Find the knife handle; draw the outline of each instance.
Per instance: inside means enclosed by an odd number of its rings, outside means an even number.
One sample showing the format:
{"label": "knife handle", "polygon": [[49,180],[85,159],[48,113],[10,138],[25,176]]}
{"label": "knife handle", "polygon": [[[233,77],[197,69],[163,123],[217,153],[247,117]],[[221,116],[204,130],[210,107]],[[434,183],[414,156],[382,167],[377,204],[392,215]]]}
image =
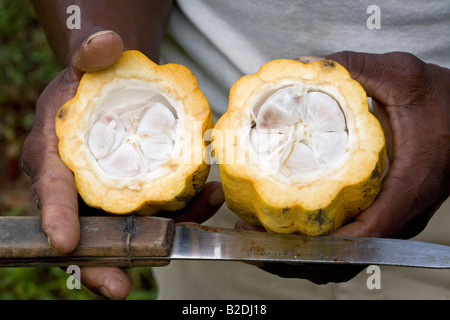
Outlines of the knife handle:
{"label": "knife handle", "polygon": [[0,217],[0,267],[40,266],[55,266],[66,267],[70,265],[85,266],[110,266],[125,267],[148,266],[164,266],[169,264],[169,260],[162,259],[169,256],[175,231],[175,225],[172,219],[130,215],[132,216],[80,217],[80,240],[78,246],[71,254],[65,255],[57,252],[49,243],[41,228],[40,217]]}

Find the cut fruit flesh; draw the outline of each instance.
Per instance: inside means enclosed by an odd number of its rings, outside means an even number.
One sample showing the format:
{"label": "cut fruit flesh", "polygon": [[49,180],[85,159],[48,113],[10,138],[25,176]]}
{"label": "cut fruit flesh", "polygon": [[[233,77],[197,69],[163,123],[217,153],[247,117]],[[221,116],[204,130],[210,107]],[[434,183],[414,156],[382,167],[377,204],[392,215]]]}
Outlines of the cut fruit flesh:
{"label": "cut fruit flesh", "polygon": [[122,183],[113,183],[120,188],[124,186],[134,189],[140,188],[144,180],[148,182],[163,177],[170,173],[166,166],[172,158],[180,156],[175,152],[180,150],[178,141],[185,131],[182,124],[185,117],[185,112],[181,106],[159,92],[155,85],[142,80],[132,79],[115,79],[103,87],[99,95],[91,102],[96,105],[92,112],[85,115],[85,120],[88,125],[84,143],[86,153],[91,156],[101,170],[99,174],[105,182],[115,179],[122,181],[126,180],[126,184]]}
{"label": "cut fruit flesh", "polygon": [[273,171],[289,176],[315,171],[322,166],[332,165],[340,160],[344,156],[348,138],[348,132],[344,114],[337,101],[327,94],[310,88],[298,86],[291,86],[281,89],[272,94],[262,105],[253,108],[252,117],[254,124],[250,132],[251,145],[263,162],[271,164]]}
{"label": "cut fruit flesh", "polygon": [[103,170],[109,175],[122,178],[134,176],[156,170],[159,164],[169,161],[174,146],[176,133],[176,119],[173,113],[163,104],[157,102],[143,107],[126,111],[121,114],[110,110],[95,121],[89,133],[88,142],[89,148]]}

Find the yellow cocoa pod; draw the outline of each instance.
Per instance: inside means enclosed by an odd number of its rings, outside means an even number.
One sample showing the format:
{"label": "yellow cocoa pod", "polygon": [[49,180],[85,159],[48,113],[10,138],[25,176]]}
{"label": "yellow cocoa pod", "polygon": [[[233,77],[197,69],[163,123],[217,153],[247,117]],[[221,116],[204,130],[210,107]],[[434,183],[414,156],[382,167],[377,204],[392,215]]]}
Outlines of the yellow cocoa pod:
{"label": "yellow cocoa pod", "polygon": [[204,184],[209,172],[209,165],[205,163],[203,155],[207,146],[202,138],[205,131],[213,126],[212,116],[208,103],[198,87],[194,75],[184,66],[174,64],[158,65],[154,63],[138,51],[125,51],[114,65],[102,71],[85,73],[80,82],[76,96],[61,107],[56,117],[56,133],[59,139],[59,153],[66,165],[73,171],[77,189],[84,200],[89,206],[100,208],[114,214],[124,214],[134,212],[142,214],[153,214],[161,210],[177,210],[185,206]]}
{"label": "yellow cocoa pod", "polygon": [[385,165],[385,138],[379,122],[369,111],[366,93],[359,83],[351,79],[348,71],[335,61],[325,60],[307,64],[291,60],[282,59],[266,63],[256,74],[244,76],[233,85],[230,94],[228,110],[215,125],[211,138],[214,157],[218,163],[227,206],[239,216],[250,223],[263,225],[267,231],[282,233],[301,233],[311,235],[324,235],[341,226],[367,208],[375,199],[381,188],[381,178]]}

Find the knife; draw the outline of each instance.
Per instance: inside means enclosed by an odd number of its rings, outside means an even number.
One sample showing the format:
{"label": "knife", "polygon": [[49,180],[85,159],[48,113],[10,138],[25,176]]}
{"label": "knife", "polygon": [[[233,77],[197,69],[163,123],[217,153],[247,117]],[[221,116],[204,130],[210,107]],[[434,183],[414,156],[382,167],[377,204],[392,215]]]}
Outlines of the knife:
{"label": "knife", "polygon": [[39,217],[0,217],[0,267],[39,266],[55,266],[66,267],[70,265],[85,266],[111,266],[124,267],[147,266],[166,266],[172,260],[254,261],[323,264],[384,265],[450,269],[450,246],[408,240],[320,236],[316,237],[219,228],[192,224],[175,224],[172,219],[131,215],[131,216],[80,217],[81,238],[77,248],[70,254],[64,256],[51,247],[41,229]]}

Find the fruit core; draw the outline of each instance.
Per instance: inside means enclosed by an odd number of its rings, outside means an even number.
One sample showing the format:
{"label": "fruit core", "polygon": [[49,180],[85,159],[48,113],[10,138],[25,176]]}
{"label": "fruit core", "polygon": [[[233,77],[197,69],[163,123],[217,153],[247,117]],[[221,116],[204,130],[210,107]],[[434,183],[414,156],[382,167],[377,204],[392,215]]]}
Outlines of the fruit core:
{"label": "fruit core", "polygon": [[250,134],[250,143],[257,156],[259,165],[270,169],[272,173],[279,174],[289,178],[301,175],[308,175],[320,173],[324,174],[337,165],[344,157],[347,148],[349,137],[345,115],[339,103],[333,96],[318,88],[301,85],[290,85],[272,92],[253,107]]}
{"label": "fruit core", "polygon": [[158,92],[156,88],[143,81],[137,80],[128,80],[126,84],[116,81],[105,86],[97,100],[90,103],[96,103],[96,111],[89,120],[90,129],[87,133],[86,141],[89,150],[104,173],[115,178],[131,178],[143,174],[148,174],[157,171],[160,165],[171,159],[175,146],[177,130],[178,114],[173,106],[165,96]]}

